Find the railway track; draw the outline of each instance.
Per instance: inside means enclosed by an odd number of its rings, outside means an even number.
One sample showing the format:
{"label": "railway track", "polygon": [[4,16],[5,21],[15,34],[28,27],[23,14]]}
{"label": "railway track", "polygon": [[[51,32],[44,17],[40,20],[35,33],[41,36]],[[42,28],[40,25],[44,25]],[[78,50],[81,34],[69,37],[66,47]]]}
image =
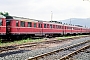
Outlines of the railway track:
{"label": "railway track", "polygon": [[90,47],[90,45],[87,45],[83,47],[69,54],[64,56],[61,58],[60,59],[60,60],[64,60],[68,59],[73,56],[77,54],[81,51],[86,49]]}
{"label": "railway track", "polygon": [[[13,50],[23,48],[29,47],[38,46],[38,45],[43,43],[44,44],[54,43],[59,42],[57,43],[71,39],[77,39],[82,37],[75,37],[73,38],[69,38],[60,40],[54,39],[53,40],[51,39],[45,41],[32,43],[21,44],[19,45],[14,45],[10,46],[0,47],[0,53],[4,52],[5,51]],[[85,37],[89,37],[87,36],[82,36]]]}
{"label": "railway track", "polygon": [[[54,59],[53,59],[53,55],[59,56],[60,57],[56,59],[59,60],[65,60],[70,58],[68,57],[70,57],[84,49],[88,47],[90,47],[90,40],[86,40],[88,41],[81,42],[70,46],[67,46],[67,47],[56,50],[49,52],[39,55],[32,57],[31,57],[25,60],[41,60],[39,59],[43,60],[41,59],[45,60],[47,60],[49,59],[46,59],[51,57],[51,59],[48,60],[56,60]],[[64,54],[61,53],[64,52]],[[69,53],[66,53],[67,52]]]}

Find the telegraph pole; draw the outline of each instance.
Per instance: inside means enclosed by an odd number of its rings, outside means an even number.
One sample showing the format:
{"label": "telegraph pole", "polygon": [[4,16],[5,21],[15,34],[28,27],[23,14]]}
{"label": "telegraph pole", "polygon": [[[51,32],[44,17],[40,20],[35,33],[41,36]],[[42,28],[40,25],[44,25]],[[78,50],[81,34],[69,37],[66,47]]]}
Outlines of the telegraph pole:
{"label": "telegraph pole", "polygon": [[51,13],[51,21],[52,23],[53,14],[52,10]]}
{"label": "telegraph pole", "polygon": [[70,26],[71,24],[71,17],[70,19]]}

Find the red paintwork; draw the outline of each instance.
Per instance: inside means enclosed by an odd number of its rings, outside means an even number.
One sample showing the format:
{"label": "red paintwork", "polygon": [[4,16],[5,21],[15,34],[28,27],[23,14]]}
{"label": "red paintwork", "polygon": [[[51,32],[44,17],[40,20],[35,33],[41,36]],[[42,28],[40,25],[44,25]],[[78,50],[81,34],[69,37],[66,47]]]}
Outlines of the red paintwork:
{"label": "red paintwork", "polygon": [[[27,26],[27,22],[25,22],[25,27],[20,27],[20,22],[22,21],[18,20],[19,22],[19,24],[17,28],[16,26],[16,20],[13,19],[11,22],[10,30],[11,28],[10,33],[15,34],[54,34],[61,33],[62,34],[64,30],[64,34],[70,33],[68,34],[77,33],[75,34],[82,33],[88,33],[90,29],[88,30],[84,28],[72,26],[70,26],[66,25],[68,26],[59,25],[63,27],[60,29],[55,28],[57,27],[51,28],[50,29],[50,24],[48,22],[49,27],[48,25],[48,28],[44,28],[44,24],[48,24],[46,23],[42,23],[42,28],[38,28],[38,23],[40,22],[37,22],[37,27],[35,27],[37,28],[33,27],[34,25],[34,21],[33,23],[32,21],[32,27],[28,27]],[[75,29],[71,30],[73,29],[68,29],[68,27],[71,27]],[[54,25],[55,27],[55,24],[51,24]],[[64,28],[64,29],[63,30],[63,28]],[[77,29],[78,29],[78,30],[77,31]],[[87,30],[87,31],[86,32],[86,30]]]}
{"label": "red paintwork", "polygon": [[[27,22],[25,22],[25,27],[21,27],[20,26],[20,20],[19,22],[19,26],[17,28],[15,22],[17,21],[15,20],[10,21],[12,22],[10,28],[11,28],[10,33],[11,33],[24,34],[33,34],[38,33],[42,33],[42,28],[39,28],[35,27],[37,28],[31,27],[26,27],[27,26]],[[33,22],[32,25],[33,27]],[[37,22],[37,24],[38,24],[38,23]]]}
{"label": "red paintwork", "polygon": [[[28,27],[27,28],[28,24],[29,23],[25,22],[25,27],[22,27],[20,26],[21,20],[17,20],[20,21],[18,23],[18,28],[16,25],[16,20],[14,19],[12,19],[11,22],[10,27],[9,25],[10,31],[9,33],[14,34],[64,34],[62,33],[66,34],[70,33],[69,34],[77,33],[75,34],[82,33],[90,33],[90,29],[85,28],[81,27],[74,26],[59,24],[61,25],[58,24],[53,24],[55,23],[51,24],[55,27],[51,28],[50,27],[50,23],[51,25],[50,21],[49,23],[45,22],[45,23],[44,22],[40,24],[42,24],[42,28],[38,28],[38,24],[41,22],[36,22],[37,26],[35,29],[34,24],[34,20],[32,23],[32,27]],[[6,34],[6,19],[5,18],[0,18],[1,19],[2,19],[3,23],[2,22],[2,26],[0,26],[0,34]],[[44,24],[47,24],[48,24],[48,27],[46,28],[44,28]],[[56,28],[56,25],[58,26],[58,25],[62,27],[59,29]],[[68,29],[72,27],[74,29]]]}
{"label": "red paintwork", "polygon": [[6,22],[5,18],[0,18],[2,21],[2,26],[0,26],[0,35],[3,35],[4,34],[5,36],[6,32]]}

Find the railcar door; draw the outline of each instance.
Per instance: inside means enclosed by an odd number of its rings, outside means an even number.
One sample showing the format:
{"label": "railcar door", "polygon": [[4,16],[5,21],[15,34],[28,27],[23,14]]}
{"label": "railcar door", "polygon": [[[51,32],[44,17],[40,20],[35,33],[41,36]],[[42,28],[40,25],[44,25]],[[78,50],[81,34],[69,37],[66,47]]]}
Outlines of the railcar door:
{"label": "railcar door", "polygon": [[10,16],[7,16],[6,19],[6,35],[10,35],[10,30],[11,28],[10,29],[11,24],[11,20],[14,18]]}
{"label": "railcar door", "polygon": [[39,34],[41,36],[43,36],[43,22],[38,22]]}
{"label": "railcar door", "polygon": [[6,20],[6,33],[7,35],[10,34],[10,30],[11,20],[7,19]]}
{"label": "railcar door", "polygon": [[66,33],[66,28],[64,24],[63,23],[63,28],[62,26],[63,31],[63,35],[67,34]]}

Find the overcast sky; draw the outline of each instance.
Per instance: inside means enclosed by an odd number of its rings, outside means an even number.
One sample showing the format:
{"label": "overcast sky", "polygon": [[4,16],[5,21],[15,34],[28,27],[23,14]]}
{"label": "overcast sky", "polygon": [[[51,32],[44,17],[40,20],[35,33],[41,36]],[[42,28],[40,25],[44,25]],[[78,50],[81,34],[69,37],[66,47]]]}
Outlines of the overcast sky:
{"label": "overcast sky", "polygon": [[8,12],[9,12],[10,15],[22,17],[34,19],[40,20],[44,20],[48,21],[51,20],[51,10],[53,14],[53,16],[52,20],[62,20],[70,18],[89,18],[90,16],[90,3],[89,1],[77,0],[0,0],[0,11],[5,12],[3,11]]}

